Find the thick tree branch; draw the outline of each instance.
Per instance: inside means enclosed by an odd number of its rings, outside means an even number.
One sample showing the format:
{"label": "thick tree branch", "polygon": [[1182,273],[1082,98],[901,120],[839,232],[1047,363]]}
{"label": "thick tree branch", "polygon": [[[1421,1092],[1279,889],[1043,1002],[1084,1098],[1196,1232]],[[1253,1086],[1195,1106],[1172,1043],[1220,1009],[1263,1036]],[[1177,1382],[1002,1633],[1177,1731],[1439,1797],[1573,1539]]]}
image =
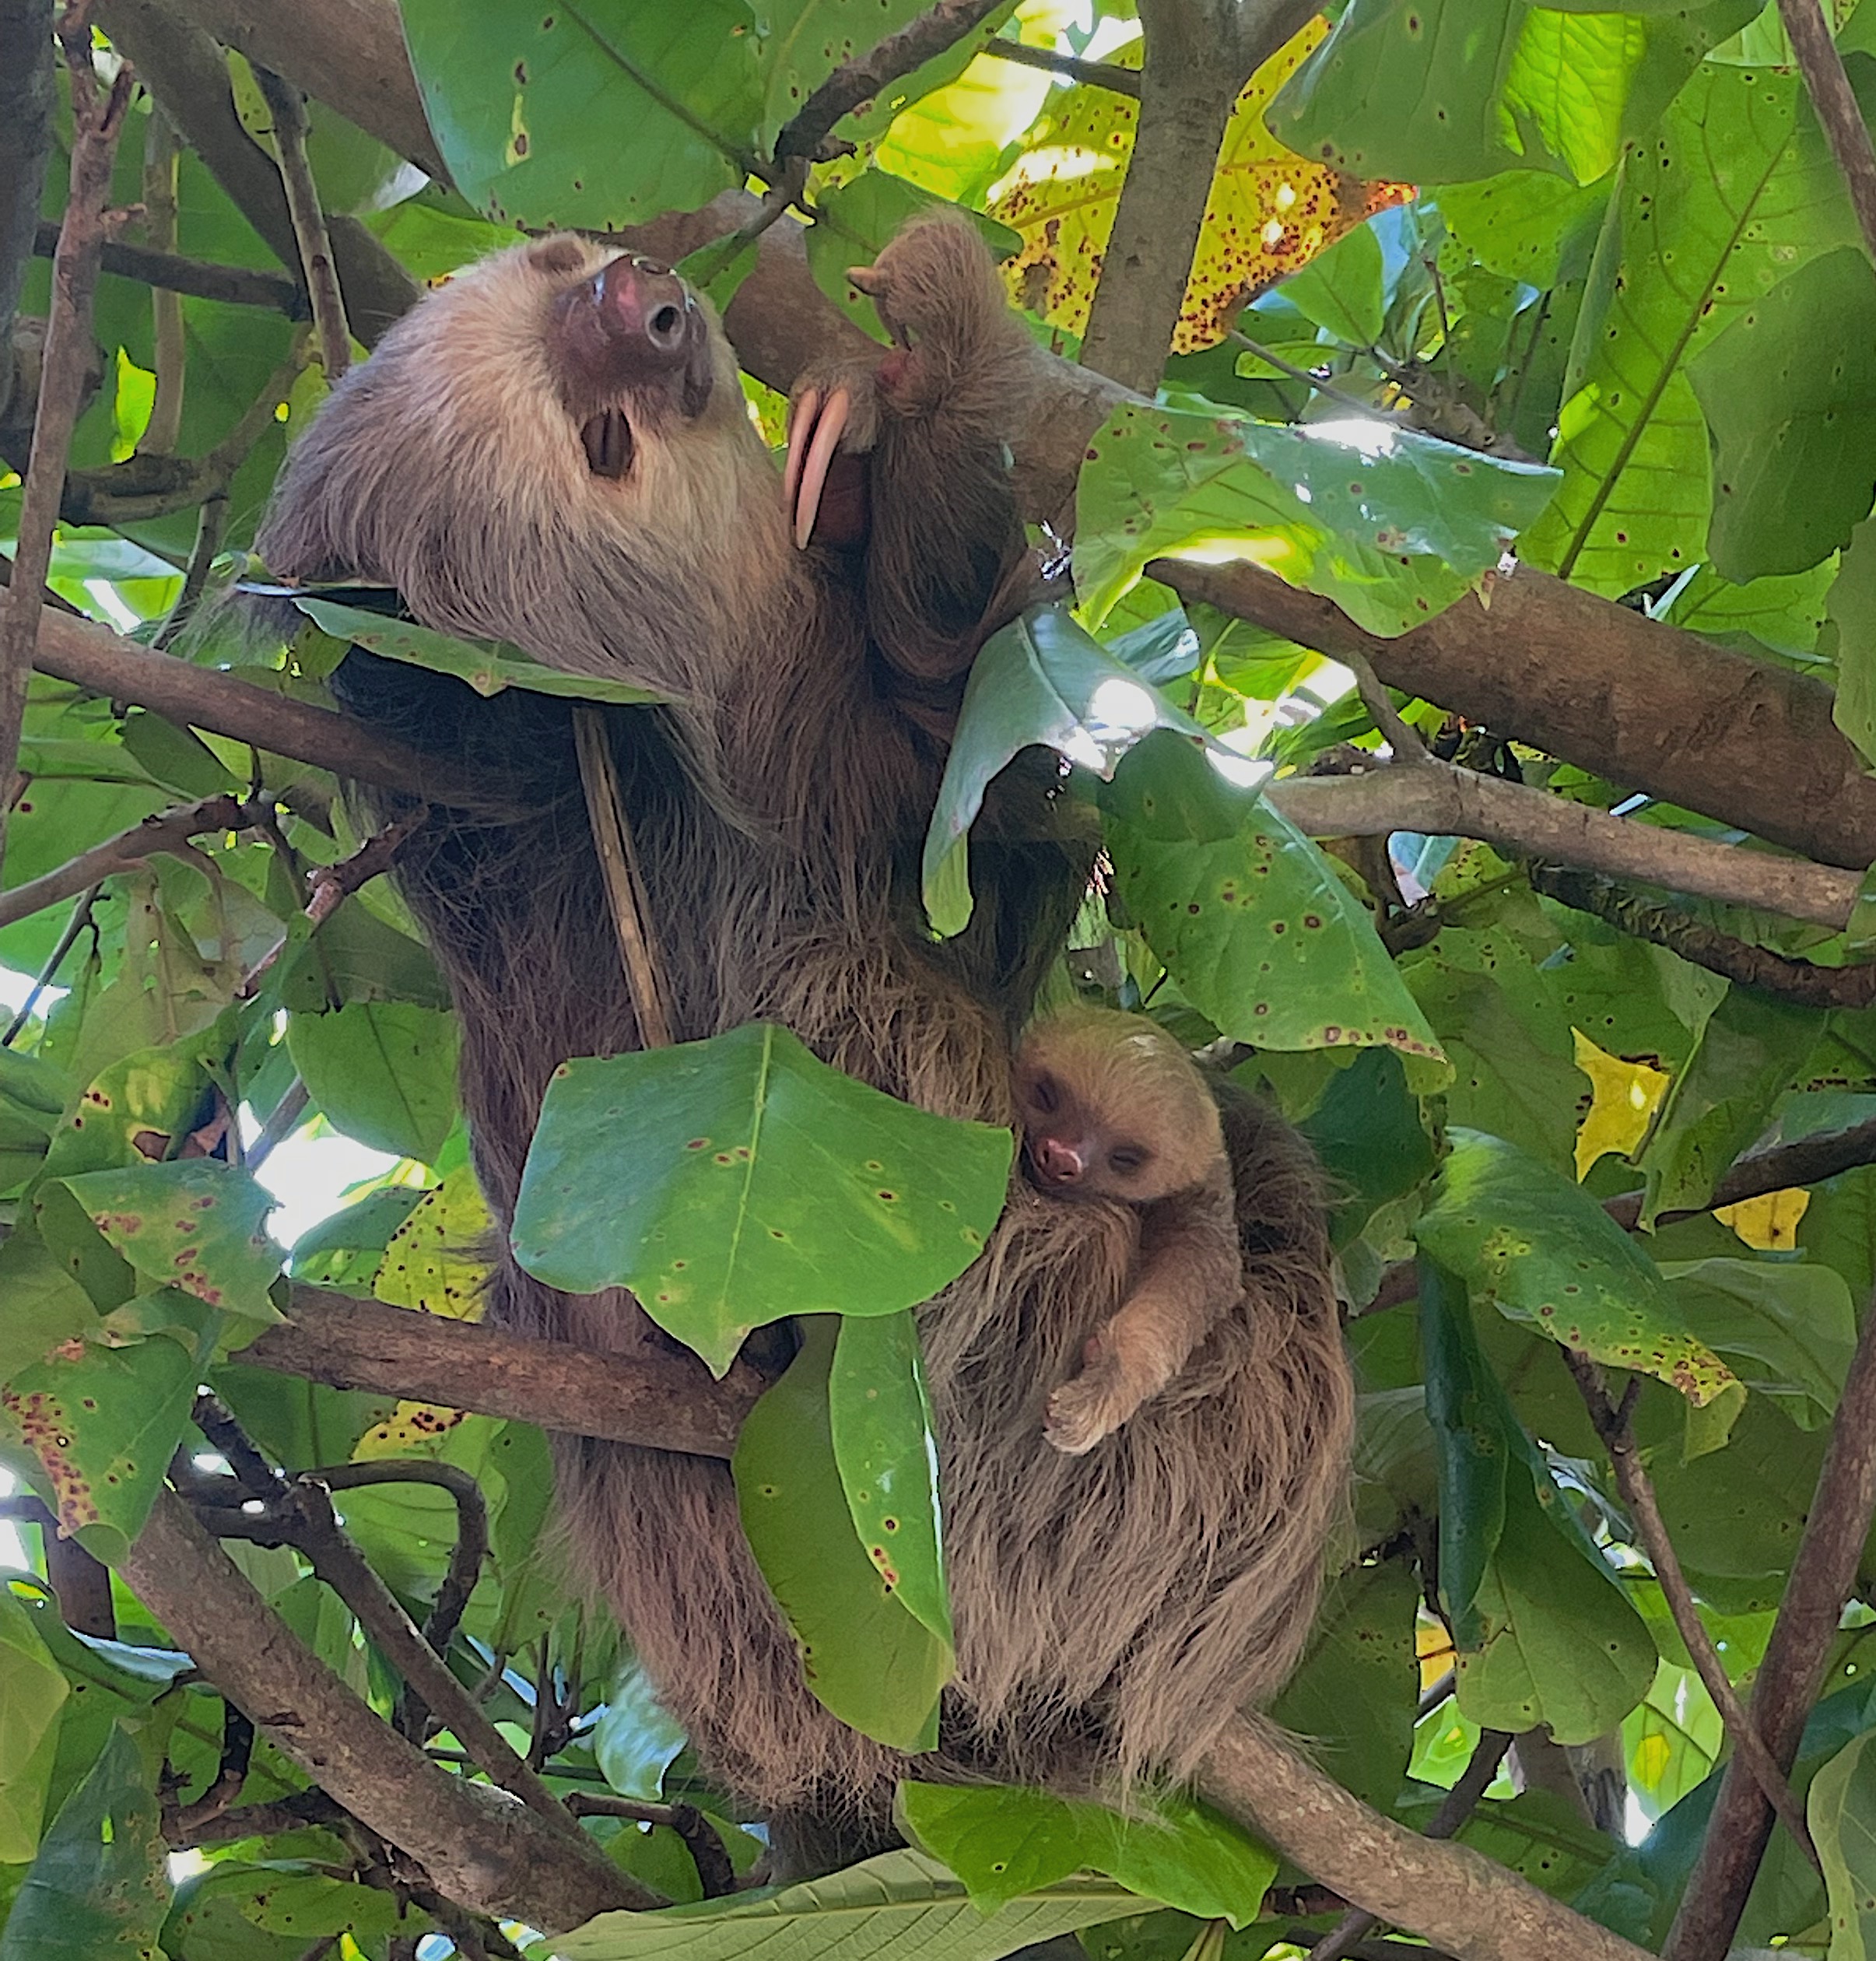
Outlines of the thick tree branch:
{"label": "thick tree branch", "polygon": [[[1779,1770],[1788,1777],[1822,1680],[1826,1660],[1876,1512],[1876,1311],[1867,1311],[1832,1423],[1830,1438],[1790,1576],[1755,1682],[1748,1715]],[[1666,1961],[1723,1961],[1765,1850],[1774,1816],[1744,1753],[1735,1753],[1726,1766],[1697,1861],[1663,1953]]]}
{"label": "thick tree branch", "polygon": [[1268,787],[1267,799],[1312,837],[1381,836],[1398,830],[1477,838],[1513,854],[1555,861],[1693,896],[1768,911],[1840,930],[1847,924],[1860,882],[1855,874],[1650,825],[1429,758],[1424,767],[1380,767],[1359,774],[1286,778]]}
{"label": "thick tree branch", "polygon": [[53,0],[19,0],[0,8],[0,423],[6,422],[12,381],[12,325],[33,254],[41,194],[51,153],[56,90],[53,65]]}
{"label": "thick tree branch", "polygon": [[1493,584],[1488,608],[1472,595],[1395,640],[1362,630],[1331,602],[1292,587],[1254,565],[1157,560],[1147,570],[1190,600],[1206,602],[1334,658],[1351,650],[1366,654],[1382,679],[1622,784],[1707,815],[1825,863],[1861,870],[1876,860],[1876,779],[1832,720],[1832,693],[1824,684],[1732,652],[1525,567]]}
{"label": "thick tree branch", "polygon": [[298,1640],[173,1494],[165,1490],[118,1569],[141,1600],[209,1680],[330,1795],[368,1826],[419,1862],[440,1892],[475,1910],[511,1915],[547,1931],[565,1930],[605,1910],[643,1906],[647,1896],[593,1847],[593,1856],[512,1798],[440,1769],[382,1721]]}
{"label": "thick tree branch", "polygon": [[1573,1912],[1512,1872],[1463,1844],[1428,1839],[1372,1810],[1303,1758],[1290,1745],[1250,1719],[1236,1721],[1200,1767],[1200,1793],[1322,1883],[1380,1918],[1414,1932],[1464,1961],[1645,1961],[1643,1951]]}
{"label": "thick tree branch", "polygon": [[[141,79],[283,267],[298,264],[297,249],[286,196],[273,160],[251,138],[240,121],[229,83],[226,57],[214,39],[157,0],[100,0],[97,16],[114,45],[136,65]],[[352,330],[369,347],[415,302],[419,286],[364,226],[348,217],[329,221],[333,254]]]}
{"label": "thick tree branch", "polygon": [[[101,264],[104,272],[185,296],[275,311],[296,321],[310,318],[307,296],[291,275],[199,261],[121,240],[105,243]],[[32,249],[37,256],[51,258],[57,244],[58,226],[44,222],[37,226]]]}
{"label": "thick tree branch", "polygon": [[266,1329],[234,1359],[343,1388],[362,1389],[533,1423],[547,1429],[722,1458],[730,1456],[738,1427],[762,1386],[752,1372],[740,1364],[720,1384],[691,1357],[647,1352],[629,1358],[597,1354],[563,1343],[522,1338],[498,1329],[385,1306],[302,1284],[294,1285],[286,1320]]}
{"label": "thick tree branch", "polygon": [[1867,253],[1876,260],[1876,149],[1818,0],[1779,0],[1779,11],[1812,104],[1849,192]]}

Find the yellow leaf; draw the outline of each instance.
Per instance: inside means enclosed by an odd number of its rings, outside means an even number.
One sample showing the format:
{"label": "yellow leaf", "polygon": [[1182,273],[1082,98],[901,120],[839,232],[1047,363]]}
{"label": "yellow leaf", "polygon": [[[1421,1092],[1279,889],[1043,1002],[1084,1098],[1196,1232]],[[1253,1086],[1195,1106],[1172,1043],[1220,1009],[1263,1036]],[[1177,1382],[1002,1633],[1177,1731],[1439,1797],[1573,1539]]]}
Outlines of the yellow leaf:
{"label": "yellow leaf", "polygon": [[1795,1251],[1797,1228],[1808,1206],[1811,1195],[1807,1189],[1790,1188],[1745,1200],[1716,1210],[1713,1216],[1730,1228],[1746,1245],[1759,1251]]}
{"label": "yellow leaf", "polygon": [[1667,1738],[1659,1731],[1652,1731],[1642,1737],[1631,1759],[1631,1772],[1636,1780],[1646,1790],[1657,1787],[1670,1767],[1673,1752]]}
{"label": "yellow leaf", "polygon": [[487,1211],[472,1173],[465,1169],[450,1173],[439,1187],[426,1194],[391,1237],[373,1286],[377,1297],[387,1303],[467,1320],[476,1319],[481,1313],[481,1290],[489,1268],[482,1249],[492,1226]]}
{"label": "yellow leaf", "polygon": [[1671,1080],[1669,1075],[1644,1062],[1626,1061],[1606,1053],[1580,1031],[1573,1029],[1576,1066],[1590,1079],[1592,1103],[1579,1129],[1575,1145],[1575,1169],[1580,1182],[1603,1154],[1629,1155],[1639,1146]]}
{"label": "yellow leaf", "polygon": [[363,1461],[391,1458],[433,1455],[443,1437],[465,1420],[464,1413],[444,1406],[404,1401],[398,1403],[391,1417],[366,1431],[354,1450],[353,1461]]}
{"label": "yellow leaf", "polygon": [[[1320,16],[1308,23],[1255,73],[1237,101],[1226,134],[1173,346],[1180,354],[1217,345],[1243,304],[1308,262],[1369,215],[1411,198],[1412,185],[1369,182],[1296,156],[1268,132],[1263,114],[1273,96],[1328,31]],[[1039,128],[1037,139],[1001,186],[990,214],[1022,235],[1024,247],[1003,268],[1015,300],[1059,328],[1077,335],[1084,331],[1133,143],[1138,103],[1112,92],[1082,85],[1064,93],[1061,111]],[[1107,58],[1117,65],[1138,66],[1141,49],[1137,40]]]}
{"label": "yellow leaf", "polygon": [[1456,1651],[1448,1632],[1439,1622],[1424,1615],[1417,1619],[1415,1628],[1415,1649],[1419,1666],[1421,1691],[1423,1694],[1436,1685],[1455,1667]]}

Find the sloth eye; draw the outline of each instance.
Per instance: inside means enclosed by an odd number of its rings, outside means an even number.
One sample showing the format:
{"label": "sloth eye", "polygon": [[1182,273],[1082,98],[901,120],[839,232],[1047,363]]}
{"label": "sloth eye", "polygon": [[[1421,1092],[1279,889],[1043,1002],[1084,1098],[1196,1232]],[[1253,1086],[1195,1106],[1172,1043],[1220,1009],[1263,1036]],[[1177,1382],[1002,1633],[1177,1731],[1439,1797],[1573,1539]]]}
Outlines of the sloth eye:
{"label": "sloth eye", "polygon": [[1061,1099],[1057,1087],[1052,1077],[1042,1074],[1035,1079],[1031,1086],[1031,1100],[1036,1110],[1044,1115],[1054,1114],[1059,1108]]}
{"label": "sloth eye", "polygon": [[1117,1147],[1110,1152],[1108,1160],[1110,1170],[1123,1175],[1131,1175],[1144,1167],[1151,1153],[1143,1146],[1127,1145]]}

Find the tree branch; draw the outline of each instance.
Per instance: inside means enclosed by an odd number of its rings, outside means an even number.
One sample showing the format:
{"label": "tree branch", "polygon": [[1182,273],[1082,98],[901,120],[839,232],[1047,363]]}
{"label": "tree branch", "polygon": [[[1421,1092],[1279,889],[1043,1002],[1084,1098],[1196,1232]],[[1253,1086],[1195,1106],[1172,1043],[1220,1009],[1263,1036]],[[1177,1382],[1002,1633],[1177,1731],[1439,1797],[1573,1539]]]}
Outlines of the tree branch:
{"label": "tree branch", "polygon": [[1141,75],[1138,71],[1113,64],[1084,59],[1047,48],[1033,47],[998,37],[989,39],[981,51],[988,55],[1051,73],[1136,100],[1140,98]]}
{"label": "tree branch", "polygon": [[[274,310],[295,321],[310,318],[307,295],[291,275],[201,261],[115,239],[105,243],[101,263],[103,272],[177,293],[230,304]],[[37,226],[32,250],[38,257],[51,258],[57,244],[58,226],[44,222]]]}
{"label": "tree branch", "polygon": [[[1788,1777],[1823,1676],[1825,1664],[1876,1511],[1876,1311],[1867,1311],[1832,1423],[1830,1438],[1790,1576],[1755,1683],[1748,1715],[1779,1770]],[[1769,1840],[1773,1815],[1744,1752],[1736,1752],[1726,1766],[1699,1857],[1663,1952],[1666,1961],[1723,1961]]]}
{"label": "tree branch", "polygon": [[1467,1961],[1645,1961],[1643,1951],[1569,1909],[1510,1870],[1461,1843],[1431,1840],[1372,1810],[1296,1753],[1294,1747],[1252,1718],[1236,1720],[1199,1768],[1201,1794],[1341,1896]]}
{"label": "tree branch", "polygon": [[334,263],[330,235],[307,155],[308,126],[305,100],[298,88],[264,67],[252,70],[271,114],[278,162],[295,239],[302,280],[310,299],[327,386],[335,387],[351,365],[351,338]]}
{"label": "tree branch", "polygon": [[[40,200],[51,153],[57,95],[54,69],[53,0],[21,0],[0,9],[0,424],[6,422],[12,383],[12,326],[33,253]],[[47,226],[56,241],[58,226]]]}
{"label": "tree branch", "polygon": [[647,1352],[629,1358],[594,1353],[566,1343],[524,1338],[490,1327],[416,1313],[296,1282],[283,1321],[270,1326],[233,1359],[343,1388],[366,1390],[536,1423],[546,1429],[721,1458],[730,1456],[740,1424],[763,1387],[753,1370],[739,1363],[719,1383],[693,1357]]}
{"label": "tree branch", "polygon": [[1818,0],[1779,0],[1779,10],[1809,96],[1849,193],[1867,254],[1876,260],[1876,149]]}
{"label": "tree branch", "polygon": [[[53,268],[53,289],[29,462],[24,476],[12,576],[0,602],[0,812],[11,807],[22,724],[72,431],[81,409],[93,349],[92,308],[103,242],[113,228],[110,206],[112,165],[135,78],[121,69],[107,96],[101,95],[93,62],[88,9],[82,0],[68,0],[58,28],[68,75],[73,127],[68,201]],[[6,833],[0,819],[0,861],[3,861]]]}
{"label": "tree branch", "polygon": [[1600,1366],[1588,1356],[1566,1347],[1560,1351],[1580,1390],[1593,1425],[1609,1455],[1618,1487],[1695,1670],[1713,1700],[1737,1751],[1748,1760],[1754,1780],[1812,1866],[1822,1874],[1822,1865],[1801,1808],[1741,1703],[1702,1621],[1674,1548],[1631,1427],[1631,1411],[1639,1377],[1633,1377],[1620,1405],[1611,1402]]}
{"label": "tree branch", "polygon": [[382,1721],[297,1639],[170,1492],[160,1493],[146,1525],[117,1566],[139,1598],[212,1683],[342,1807],[420,1863],[438,1890],[475,1910],[510,1915],[547,1931],[566,1930],[603,1911],[648,1904],[647,1896],[593,1847],[592,1856],[512,1798],[442,1770]]}
{"label": "tree branch", "polygon": [[682,1839],[696,1868],[704,1898],[724,1897],[736,1890],[735,1872],[717,1831],[703,1813],[690,1803],[654,1804],[603,1794],[573,1793],[564,1801],[575,1817],[607,1816],[669,1827]]}

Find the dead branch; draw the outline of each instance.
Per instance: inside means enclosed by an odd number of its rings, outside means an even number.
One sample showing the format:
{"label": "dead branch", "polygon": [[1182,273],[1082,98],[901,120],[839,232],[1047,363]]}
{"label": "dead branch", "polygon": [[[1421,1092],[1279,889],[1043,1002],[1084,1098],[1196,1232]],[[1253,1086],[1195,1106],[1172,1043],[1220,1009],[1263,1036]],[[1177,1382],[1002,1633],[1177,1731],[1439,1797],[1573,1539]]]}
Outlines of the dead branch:
{"label": "dead branch", "polygon": [[152,854],[175,852],[198,835],[244,829],[256,821],[254,809],[230,795],[222,795],[150,816],[53,870],[0,895],[0,927],[6,926],[65,899],[82,894],[113,874],[145,863]]}
{"label": "dead branch", "polygon": [[[24,477],[12,579],[0,600],[0,808],[10,808],[20,734],[72,435],[80,409],[93,348],[92,308],[103,242],[114,228],[110,205],[112,164],[135,78],[121,69],[107,96],[101,93],[93,63],[88,9],[83,0],[68,0],[58,28],[68,73],[73,127],[68,201],[53,268],[53,288],[30,458]],[[5,830],[0,826],[0,861],[4,861]]]}
{"label": "dead branch", "polygon": [[[297,264],[297,250],[285,191],[275,163],[243,128],[233,99],[224,54],[212,37],[157,0],[99,0],[97,17],[115,47],[135,64],[142,82],[283,266]],[[352,331],[369,347],[413,303],[419,288],[387,250],[358,220],[342,216],[329,221],[334,259]]]}
{"label": "dead branch", "polygon": [[1141,72],[1113,64],[1084,59],[1047,48],[1038,47],[996,37],[987,40],[980,51],[993,57],[1027,66],[1138,100],[1141,91]]}
{"label": "dead branch", "polygon": [[[1464,1772],[1444,1796],[1424,1836],[1430,1840],[1446,1840],[1455,1836],[1483,1798],[1513,1740],[1510,1732],[1483,1730]],[[1306,1961],[1344,1961],[1357,1952],[1360,1945],[1379,1922],[1376,1916],[1358,1908],[1347,1914],[1334,1929],[1312,1947]]]}
{"label": "dead branch", "polygon": [[674,1040],[664,966],[612,759],[606,719],[601,710],[588,706],[575,710],[575,736],[590,824],[605,882],[635,1020],[645,1047],[671,1047]]}
{"label": "dead branch", "polygon": [[[1867,1312],[1832,1423],[1825,1458],[1787,1587],[1755,1682],[1748,1715],[1779,1770],[1787,1777],[1822,1682],[1829,1652],[1876,1512],[1876,1313]],[[1744,1752],[1736,1752],[1725,1767],[1699,1857],[1663,1952],[1665,1961],[1723,1961],[1763,1855],[1774,1817]]]}
{"label": "dead branch", "polygon": [[740,1363],[719,1384],[692,1356],[646,1352],[629,1358],[594,1353],[563,1343],[525,1338],[486,1326],[420,1314],[298,1283],[292,1288],[285,1321],[270,1326],[238,1355],[240,1361],[344,1388],[361,1389],[536,1423],[548,1430],[728,1458],[742,1421],[763,1386],[753,1371]]}
{"label": "dead branch", "polygon": [[938,0],[927,11],[865,52],[850,57],[819,86],[777,139],[773,151],[777,164],[794,157],[815,160],[836,122],[900,78],[948,50],[972,32],[1000,3],[1000,0]]}
{"label": "dead branch", "polygon": [[[307,298],[296,281],[288,274],[223,265],[194,259],[118,239],[106,242],[101,261],[103,272],[181,295],[278,312],[293,321],[310,318]],[[37,225],[32,247],[36,255],[50,258],[55,250],[59,227],[44,222]]]}
{"label": "dead branch", "polygon": [[1667,949],[1686,960],[1735,983],[1801,1005],[1820,1008],[1859,1009],[1876,1002],[1876,963],[1829,966],[1787,956],[1726,934],[1688,915],[1580,868],[1533,863],[1527,872],[1532,889],[1603,921],[1629,937]]}
{"label": "dead branch", "polygon": [[1876,149],[1818,0],[1779,0],[1779,10],[1809,96],[1849,193],[1867,254],[1876,258]]}
{"label": "dead branch", "polygon": [[1748,1759],[1755,1781],[1815,1870],[1823,1870],[1801,1808],[1745,1711],[1702,1622],[1671,1542],[1633,1434],[1630,1418],[1640,1378],[1632,1377],[1619,1405],[1611,1401],[1599,1365],[1576,1350],[1560,1350],[1577,1385],[1598,1437],[1608,1453],[1618,1486],[1696,1672],[1713,1700],[1736,1749]]}
{"label": "dead branch", "polygon": [[[53,119],[56,107],[52,0],[23,0],[0,9],[0,424],[9,421],[8,405],[12,388],[12,327],[33,253],[40,200],[53,146]],[[47,226],[55,242],[58,227]]]}
{"label": "dead branch", "polygon": [[146,1606],[207,1678],[336,1802],[420,1864],[439,1891],[472,1910],[513,1917],[545,1930],[565,1930],[605,1911],[653,1904],[643,1891],[602,1857],[507,1795],[442,1770],[382,1721],[287,1628],[172,1493],[164,1491],[118,1569]]}
{"label": "dead branch", "polygon": [[253,71],[272,117],[274,139],[303,282],[310,301],[324,374],[328,387],[335,386],[350,365],[351,337],[334,263],[330,235],[307,155],[308,128],[305,100],[297,88],[264,67]]}
{"label": "dead branch", "polygon": [[1373,1811],[1333,1781],[1268,1728],[1242,1717],[1232,1724],[1201,1766],[1197,1783],[1201,1794],[1321,1883],[1369,1911],[1467,1961],[1645,1961],[1643,1951],[1574,1912],[1512,1872],[1460,1843],[1431,1840]]}

